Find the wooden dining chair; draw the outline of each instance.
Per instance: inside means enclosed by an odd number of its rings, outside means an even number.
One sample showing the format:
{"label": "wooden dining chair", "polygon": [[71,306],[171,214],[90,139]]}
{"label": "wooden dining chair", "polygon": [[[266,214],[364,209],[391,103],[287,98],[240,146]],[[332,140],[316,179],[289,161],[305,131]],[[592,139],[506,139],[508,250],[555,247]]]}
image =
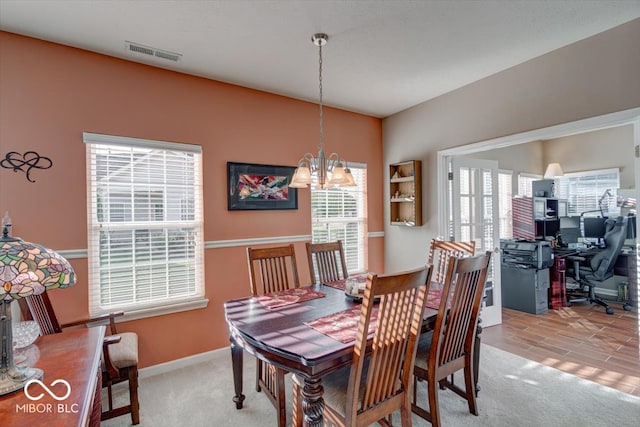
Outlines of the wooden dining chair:
{"label": "wooden dining chair", "polygon": [[313,243],[307,242],[306,247],[308,262],[311,279],[312,283],[324,283],[347,279],[348,273],[341,239],[334,242],[322,243]]}
{"label": "wooden dining chair", "polygon": [[433,282],[444,283],[449,261],[451,257],[456,257],[473,256],[475,249],[475,241],[464,242],[456,241],[448,241],[437,239],[432,239],[430,245],[427,262],[433,265],[434,271],[432,277]]}
{"label": "wooden dining chair", "polygon": [[[247,248],[247,255],[250,279],[250,287],[252,296],[259,296],[269,293],[299,287],[299,281],[297,269],[294,244],[285,246],[265,248]],[[284,379],[286,371],[266,362],[257,359],[256,372],[256,390],[259,392],[263,390],[278,412],[278,427],[286,427],[286,408]]]}
{"label": "wooden dining chair", "polygon": [[[422,268],[408,272],[386,276],[368,275],[357,331],[351,365],[329,374],[322,379],[325,425],[348,426],[367,426],[376,422],[390,427],[392,413],[400,409],[402,426],[411,426],[411,379],[418,338],[421,328],[426,290],[431,274],[431,265]],[[294,376],[293,389],[294,409],[293,420],[296,427],[302,425],[302,378]],[[371,342],[368,331],[374,312],[378,318]],[[367,353],[369,341],[372,349]],[[379,303],[373,303],[379,297]]]}
{"label": "wooden dining chair", "polygon": [[[112,313],[97,317],[64,324],[59,324],[47,292],[37,295],[32,295],[20,300],[20,304],[23,318],[35,320],[39,324],[42,335],[49,335],[62,332],[63,328],[108,322],[111,335],[105,337],[103,344],[102,361],[102,387],[107,389],[107,396],[108,408],[101,412],[100,420],[106,420],[130,413],[132,425],[139,424],[138,373],[138,339],[137,334],[132,332],[118,333],[116,326],[115,318],[125,314],[121,312]],[[121,407],[114,408],[113,401],[112,386],[128,380],[129,392],[129,404]]]}
{"label": "wooden dining chair", "polygon": [[[467,400],[470,413],[478,416],[475,385],[474,358],[476,331],[484,289],[492,252],[487,251],[484,255],[462,258],[452,257],[449,262],[435,325],[433,331],[420,337],[413,373],[414,379],[412,411],[428,421],[435,427],[441,426],[438,402],[438,385],[443,389],[448,388]],[[429,410],[419,406],[417,385],[419,380],[426,380]],[[465,390],[462,390],[446,377],[462,369],[464,371]]]}

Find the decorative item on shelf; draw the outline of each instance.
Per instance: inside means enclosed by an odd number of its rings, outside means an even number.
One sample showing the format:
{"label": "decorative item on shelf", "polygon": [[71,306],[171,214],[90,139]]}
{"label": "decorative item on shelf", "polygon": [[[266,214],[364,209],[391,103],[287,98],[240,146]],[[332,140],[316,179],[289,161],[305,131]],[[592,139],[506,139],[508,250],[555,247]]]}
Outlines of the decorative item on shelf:
{"label": "decorative item on shelf", "polygon": [[52,160],[49,158],[44,156],[40,156],[36,151],[28,151],[23,154],[13,151],[7,153],[4,159],[0,160],[0,165],[4,168],[11,169],[15,172],[21,171],[25,173],[26,177],[29,182],[35,182],[35,180],[31,179],[30,174],[32,169],[40,169],[42,170],[51,168],[53,164]]}
{"label": "decorative item on shelf", "polygon": [[318,155],[314,157],[311,153],[305,153],[299,161],[291,182],[290,187],[295,188],[308,188],[312,181],[312,175],[317,173],[318,183],[318,188],[323,189],[329,188],[333,186],[344,187],[357,186],[345,160],[344,164],[338,153],[333,153],[327,157],[325,154],[323,124],[323,98],[322,75],[322,48],[327,42],[328,38],[327,34],[319,33],[312,36],[312,42],[319,47],[319,125],[320,133]]}
{"label": "decorative item on shelf", "polygon": [[410,160],[389,164],[389,211],[392,225],[405,226],[410,227],[422,225],[422,202],[420,197],[421,187],[421,162],[418,160]]}
{"label": "decorative item on shelf", "polygon": [[13,342],[13,330],[10,305],[14,300],[42,293],[49,289],[56,288],[65,288],[76,283],[75,272],[67,260],[55,252],[38,244],[26,242],[19,238],[10,236],[11,220],[7,212],[2,219],[2,235],[0,241],[0,330],[2,341],[2,356],[0,366],[0,396],[22,389],[27,382],[34,379],[41,379],[43,375],[43,370],[24,366],[16,366],[14,361]]}

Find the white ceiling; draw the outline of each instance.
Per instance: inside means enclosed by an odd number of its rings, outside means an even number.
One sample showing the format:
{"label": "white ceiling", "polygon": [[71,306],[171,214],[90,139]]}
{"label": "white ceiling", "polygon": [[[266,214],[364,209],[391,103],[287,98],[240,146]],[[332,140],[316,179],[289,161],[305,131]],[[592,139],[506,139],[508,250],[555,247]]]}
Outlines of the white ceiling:
{"label": "white ceiling", "polygon": [[[325,104],[378,117],[385,117],[550,51],[640,17],[640,0],[495,0],[355,1],[343,0],[305,1],[283,0],[192,1],[110,0],[0,0],[0,29],[147,64],[314,102],[318,101],[318,50],[310,41],[312,33],[321,32],[329,34],[329,42],[323,49],[323,88]],[[125,40],[183,55],[178,63],[138,56],[125,50]]]}

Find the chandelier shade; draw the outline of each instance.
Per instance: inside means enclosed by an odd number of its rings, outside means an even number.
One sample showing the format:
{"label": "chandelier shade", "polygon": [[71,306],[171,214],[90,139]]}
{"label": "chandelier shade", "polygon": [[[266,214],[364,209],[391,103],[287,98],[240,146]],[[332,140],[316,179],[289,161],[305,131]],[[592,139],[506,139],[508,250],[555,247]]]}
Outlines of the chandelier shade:
{"label": "chandelier shade", "polygon": [[310,153],[305,153],[299,161],[290,183],[289,186],[293,188],[308,188],[311,184],[313,180],[313,175],[317,175],[317,188],[322,189],[327,189],[333,187],[343,187],[356,186],[356,183],[349,169],[346,161],[343,161],[337,153],[332,153],[327,157],[325,153],[323,125],[323,98],[322,75],[322,48],[327,42],[328,38],[327,34],[319,33],[312,36],[312,41],[319,49],[319,145],[317,157]]}

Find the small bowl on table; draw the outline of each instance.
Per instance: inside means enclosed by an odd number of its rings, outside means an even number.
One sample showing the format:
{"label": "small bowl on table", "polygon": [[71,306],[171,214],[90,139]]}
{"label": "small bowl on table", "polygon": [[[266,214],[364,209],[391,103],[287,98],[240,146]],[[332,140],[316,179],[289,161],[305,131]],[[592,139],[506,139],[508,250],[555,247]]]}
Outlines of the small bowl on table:
{"label": "small bowl on table", "polygon": [[[367,282],[368,273],[361,274],[350,276],[346,279],[345,286],[345,296],[350,299],[356,302],[362,302]],[[376,298],[375,301],[379,301],[379,298]]]}

